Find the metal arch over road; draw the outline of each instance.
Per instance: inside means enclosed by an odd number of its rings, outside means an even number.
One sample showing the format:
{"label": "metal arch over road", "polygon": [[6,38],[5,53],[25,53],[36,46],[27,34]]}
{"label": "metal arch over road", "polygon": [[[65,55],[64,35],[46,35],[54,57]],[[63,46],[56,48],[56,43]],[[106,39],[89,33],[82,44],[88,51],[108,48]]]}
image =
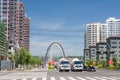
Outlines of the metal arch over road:
{"label": "metal arch over road", "polygon": [[45,56],[45,60],[44,60],[46,64],[47,58],[47,56],[49,51],[51,47],[51,46],[56,45],[61,51],[63,55],[63,57],[65,57],[65,53],[63,48],[60,43],[56,42],[52,42],[54,43],[51,43],[47,49]]}

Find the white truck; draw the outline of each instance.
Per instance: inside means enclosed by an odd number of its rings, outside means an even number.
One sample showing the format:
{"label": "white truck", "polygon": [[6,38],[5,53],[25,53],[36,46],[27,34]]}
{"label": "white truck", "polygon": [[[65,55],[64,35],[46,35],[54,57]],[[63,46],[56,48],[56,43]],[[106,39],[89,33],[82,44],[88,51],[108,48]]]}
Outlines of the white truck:
{"label": "white truck", "polygon": [[66,71],[68,71],[69,72],[71,67],[70,66],[70,61],[65,58],[61,58],[59,61],[59,72]]}
{"label": "white truck", "polygon": [[81,62],[78,58],[74,58],[71,62],[71,71],[82,71],[83,69],[83,65],[82,60]]}

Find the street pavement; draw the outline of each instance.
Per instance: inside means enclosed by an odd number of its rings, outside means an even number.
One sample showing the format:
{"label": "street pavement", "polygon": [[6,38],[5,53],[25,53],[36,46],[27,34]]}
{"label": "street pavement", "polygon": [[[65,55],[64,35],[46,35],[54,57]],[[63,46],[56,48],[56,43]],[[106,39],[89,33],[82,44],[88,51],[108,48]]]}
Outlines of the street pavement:
{"label": "street pavement", "polygon": [[120,80],[120,71],[108,70],[98,70],[95,72],[89,72],[85,71],[81,72],[70,72],[72,71],[68,72],[60,72],[57,70],[48,70],[45,68],[41,68],[43,69],[37,69],[30,71],[22,71],[6,72],[0,72],[0,80]]}
{"label": "street pavement", "polygon": [[47,75],[47,71],[44,67],[43,69],[35,69],[30,71],[26,70],[28,71],[12,71],[4,72],[0,72],[0,80],[42,80],[42,77],[46,77]]}

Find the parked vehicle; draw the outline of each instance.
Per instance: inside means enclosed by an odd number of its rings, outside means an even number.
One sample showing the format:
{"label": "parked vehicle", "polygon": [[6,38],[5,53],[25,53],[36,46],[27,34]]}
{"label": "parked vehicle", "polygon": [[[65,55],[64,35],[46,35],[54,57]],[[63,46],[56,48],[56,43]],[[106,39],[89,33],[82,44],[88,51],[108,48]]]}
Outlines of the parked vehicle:
{"label": "parked vehicle", "polygon": [[91,72],[96,72],[96,68],[94,66],[90,67],[92,66],[88,66],[88,71]]}
{"label": "parked vehicle", "polygon": [[69,60],[68,60],[65,58],[61,58],[59,61],[59,72],[66,71],[68,71],[69,73],[70,68],[70,64]]}
{"label": "parked vehicle", "polygon": [[84,66],[83,69],[83,71],[87,71],[88,70],[87,66]]}
{"label": "parked vehicle", "polygon": [[71,71],[82,71],[83,69],[83,65],[82,60],[81,62],[78,58],[74,58],[71,63]]}

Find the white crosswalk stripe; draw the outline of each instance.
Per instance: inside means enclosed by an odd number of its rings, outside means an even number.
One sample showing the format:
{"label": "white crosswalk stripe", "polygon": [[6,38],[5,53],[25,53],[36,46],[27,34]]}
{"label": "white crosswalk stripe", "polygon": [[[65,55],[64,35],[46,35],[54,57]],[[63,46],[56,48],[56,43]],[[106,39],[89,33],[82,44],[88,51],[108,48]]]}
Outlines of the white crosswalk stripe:
{"label": "white crosswalk stripe", "polygon": [[67,80],[63,77],[60,77],[60,80]]}
{"label": "white crosswalk stripe", "polygon": [[97,80],[95,79],[90,77],[86,77],[87,79],[92,80]]}
{"label": "white crosswalk stripe", "polygon": [[78,79],[83,80],[87,80],[81,77],[75,77]]}
{"label": "white crosswalk stripe", "polygon": [[94,78],[102,80],[108,80],[103,78],[98,77],[94,77]]}
{"label": "white crosswalk stripe", "polygon": [[47,77],[43,77],[42,80],[47,80]]}
{"label": "white crosswalk stripe", "polygon": [[[8,79],[11,80],[120,80],[120,77],[107,77],[101,76],[103,77],[98,76],[100,77],[96,76],[73,76],[75,77],[67,76],[64,77],[62,76],[58,77],[50,77],[46,78],[48,77],[36,78],[30,78],[26,79],[28,78],[18,79]],[[5,79],[1,79],[0,77],[0,80],[7,80]]]}
{"label": "white crosswalk stripe", "polygon": [[50,80],[56,80],[55,77],[51,77]]}
{"label": "white crosswalk stripe", "polygon": [[77,80],[71,77],[67,77],[71,80]]}
{"label": "white crosswalk stripe", "polygon": [[32,80],[37,80],[37,78],[33,78]]}
{"label": "white crosswalk stripe", "polygon": [[[113,78],[111,79],[118,80],[118,77],[110,77]],[[119,77],[119,79],[120,79],[120,78]]]}
{"label": "white crosswalk stripe", "polygon": [[103,77],[101,78],[112,80],[117,80],[117,79],[110,77]]}

